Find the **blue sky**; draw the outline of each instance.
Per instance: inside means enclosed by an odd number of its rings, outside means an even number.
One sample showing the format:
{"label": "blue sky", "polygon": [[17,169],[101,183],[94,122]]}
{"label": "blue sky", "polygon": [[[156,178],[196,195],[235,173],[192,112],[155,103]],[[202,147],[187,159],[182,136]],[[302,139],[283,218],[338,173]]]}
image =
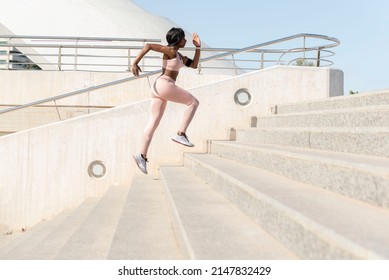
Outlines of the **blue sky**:
{"label": "blue sky", "polygon": [[149,12],[168,18],[187,31],[200,33],[201,39],[211,47],[228,47],[237,48],[244,47],[302,33],[314,33],[338,38],[342,43],[333,50],[337,54],[332,59],[334,63],[333,68],[341,69],[344,73],[346,95],[350,90],[362,92],[389,89],[389,72],[388,68],[389,58],[389,1],[377,0],[364,1],[338,0],[319,1],[315,0],[241,0],[237,1],[227,0],[197,0],[193,1],[171,0],[132,0]]}

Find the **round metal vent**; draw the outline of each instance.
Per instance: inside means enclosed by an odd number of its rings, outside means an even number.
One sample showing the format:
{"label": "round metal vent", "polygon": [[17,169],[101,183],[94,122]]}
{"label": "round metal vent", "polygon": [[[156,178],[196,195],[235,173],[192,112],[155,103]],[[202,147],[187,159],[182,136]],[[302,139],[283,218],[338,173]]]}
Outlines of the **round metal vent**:
{"label": "round metal vent", "polygon": [[103,178],[106,174],[107,170],[105,165],[104,162],[103,162],[99,160],[95,160],[90,163],[88,167],[88,173],[90,177],[95,178],[99,178],[97,179]]}
{"label": "round metal vent", "polygon": [[236,104],[241,106],[245,106],[249,105],[252,99],[251,95],[248,90],[248,89],[243,88],[238,90],[237,90],[234,95],[234,100]]}

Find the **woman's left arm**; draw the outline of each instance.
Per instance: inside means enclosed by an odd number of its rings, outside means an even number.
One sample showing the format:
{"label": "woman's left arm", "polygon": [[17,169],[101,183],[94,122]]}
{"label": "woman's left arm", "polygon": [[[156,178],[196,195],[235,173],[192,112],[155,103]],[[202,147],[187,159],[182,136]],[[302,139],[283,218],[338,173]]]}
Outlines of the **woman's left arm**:
{"label": "woman's left arm", "polygon": [[195,54],[193,60],[189,59],[189,58],[184,62],[186,66],[196,69],[197,69],[200,58],[201,46],[201,41],[199,35],[196,33],[194,33],[193,36],[192,41],[195,47],[196,47]]}

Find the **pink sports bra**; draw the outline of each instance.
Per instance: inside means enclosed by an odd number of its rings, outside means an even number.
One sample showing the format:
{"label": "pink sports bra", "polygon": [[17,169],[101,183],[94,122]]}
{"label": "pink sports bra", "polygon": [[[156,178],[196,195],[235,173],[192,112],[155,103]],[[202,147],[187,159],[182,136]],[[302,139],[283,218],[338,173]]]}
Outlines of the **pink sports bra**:
{"label": "pink sports bra", "polygon": [[177,71],[184,66],[183,61],[181,55],[180,56],[178,52],[176,52],[176,57],[171,59],[165,60],[164,58],[163,63],[163,68],[165,68],[167,70],[173,71]]}

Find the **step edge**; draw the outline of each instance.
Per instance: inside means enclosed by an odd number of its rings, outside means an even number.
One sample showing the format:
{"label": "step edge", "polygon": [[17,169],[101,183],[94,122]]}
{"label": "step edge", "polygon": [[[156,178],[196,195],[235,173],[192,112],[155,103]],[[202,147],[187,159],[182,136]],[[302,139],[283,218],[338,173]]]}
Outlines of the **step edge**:
{"label": "step edge", "polygon": [[[338,165],[343,168],[352,168],[365,173],[367,172],[379,176],[387,177],[389,175],[388,168],[371,164],[365,162],[356,164],[355,159],[368,159],[381,161],[389,166],[389,160],[388,158],[365,154],[359,154],[340,152],[325,150],[313,149],[297,146],[285,146],[274,144],[258,144],[249,142],[221,140],[212,140],[211,144],[234,147],[255,151],[259,151],[271,154],[275,154],[280,156],[284,156],[295,159],[299,159],[309,161],[320,162],[321,164],[334,165]],[[324,154],[342,155],[351,158],[343,160],[330,158]],[[279,147],[290,150],[287,151],[283,151],[276,149],[272,149],[272,147],[276,148]],[[303,152],[315,153],[315,155],[307,155]],[[261,147],[257,145],[262,145]]]}
{"label": "step edge", "polygon": [[195,260],[197,259],[188,237],[188,236],[184,227],[180,216],[175,204],[173,197],[171,193],[168,185],[165,178],[163,170],[163,166],[159,166],[159,175],[163,185],[166,192],[166,197],[169,203],[168,204],[169,211],[171,212],[172,220],[174,224],[172,224],[173,230],[176,236],[178,243],[179,247],[182,248],[181,253],[183,253],[184,257],[191,260]]}

